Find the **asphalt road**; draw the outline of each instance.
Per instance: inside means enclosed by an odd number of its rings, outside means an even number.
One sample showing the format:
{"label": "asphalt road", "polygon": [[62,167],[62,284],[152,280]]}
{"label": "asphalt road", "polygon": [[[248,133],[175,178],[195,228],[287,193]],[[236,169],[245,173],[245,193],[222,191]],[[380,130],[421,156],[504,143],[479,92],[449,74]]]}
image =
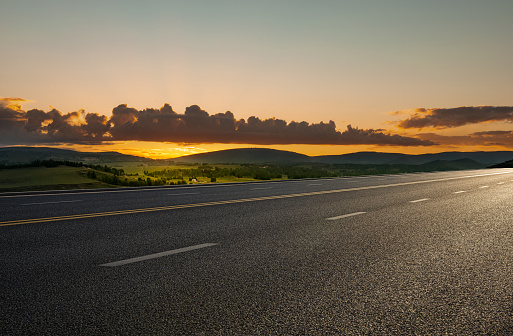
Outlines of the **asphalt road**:
{"label": "asphalt road", "polygon": [[107,190],[0,194],[0,335],[359,335],[467,335],[471,334],[496,335],[513,334],[513,169],[489,169],[484,170],[234,184]]}

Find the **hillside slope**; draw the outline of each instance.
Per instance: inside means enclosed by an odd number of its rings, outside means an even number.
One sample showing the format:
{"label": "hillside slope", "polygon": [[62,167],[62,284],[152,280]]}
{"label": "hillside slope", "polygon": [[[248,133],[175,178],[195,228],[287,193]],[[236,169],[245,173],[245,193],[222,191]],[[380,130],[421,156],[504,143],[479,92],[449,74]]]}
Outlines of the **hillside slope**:
{"label": "hillside slope", "polygon": [[309,162],[312,160],[309,156],[293,152],[262,148],[245,148],[241,149],[233,149],[190,155],[173,159],[177,162],[198,163],[238,163],[236,164],[245,163],[298,163]]}
{"label": "hillside slope", "polygon": [[70,161],[90,163],[94,164],[108,162],[141,162],[154,161],[154,160],[136,156],[123,154],[116,152],[81,152],[72,150],[44,147],[5,147],[0,149],[0,164],[17,164],[28,163],[37,160],[48,160],[50,159],[62,161]]}

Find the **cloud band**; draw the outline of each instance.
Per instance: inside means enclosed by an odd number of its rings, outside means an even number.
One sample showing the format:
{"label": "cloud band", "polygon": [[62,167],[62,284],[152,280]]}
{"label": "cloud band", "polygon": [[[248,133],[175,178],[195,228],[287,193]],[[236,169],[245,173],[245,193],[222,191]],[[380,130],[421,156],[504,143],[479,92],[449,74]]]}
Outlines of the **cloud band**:
{"label": "cloud band", "polygon": [[188,106],[183,114],[176,113],[168,103],[159,109],[148,108],[140,111],[123,104],[114,108],[110,118],[98,114],[81,111],[64,114],[54,109],[48,112],[36,109],[24,111],[5,105],[0,105],[0,140],[5,144],[7,139],[11,143],[43,143],[62,142],[75,143],[131,140],[188,143],[223,143],[267,145],[288,144],[351,145],[429,146],[436,144],[432,141],[392,134],[380,129],[359,129],[348,125],[346,131],[338,131],[333,120],[326,123],[288,122],[277,118],[263,119],[253,116],[246,119],[236,119],[230,111],[211,115],[196,105]]}

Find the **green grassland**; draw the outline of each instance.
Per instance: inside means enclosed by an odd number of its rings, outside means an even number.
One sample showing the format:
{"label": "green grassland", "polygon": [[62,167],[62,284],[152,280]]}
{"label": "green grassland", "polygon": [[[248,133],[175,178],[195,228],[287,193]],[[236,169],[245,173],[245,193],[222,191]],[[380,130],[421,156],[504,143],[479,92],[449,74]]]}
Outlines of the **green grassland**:
{"label": "green grassland", "polygon": [[0,191],[46,190],[53,189],[64,189],[93,188],[105,187],[109,185],[93,179],[86,177],[84,168],[80,168],[64,166],[50,168],[42,167],[19,168],[13,169],[6,169],[0,170]]}
{"label": "green grassland", "polygon": [[0,192],[13,191],[113,187],[119,187],[128,186],[132,187],[193,184],[242,182],[251,181],[313,178],[405,173],[441,170],[450,170],[465,169],[467,162],[452,162],[436,161],[422,165],[405,165],[397,164],[393,165],[355,164],[295,164],[291,165],[237,164],[218,164],[214,165],[200,164],[186,164],[154,165],[138,162],[116,162],[109,165],[94,165],[68,161],[37,160],[29,164],[6,166],[0,165]]}
{"label": "green grassland", "polygon": [[[0,192],[21,191],[39,190],[82,189],[112,187],[118,187],[125,186],[112,183],[107,183],[101,179],[114,177],[113,174],[85,167],[71,167],[62,165],[57,167],[30,167],[7,169],[0,169]],[[147,173],[157,171],[168,170],[197,168],[202,165],[189,165],[159,166],[135,165],[132,163],[127,163],[123,165],[118,164],[114,166],[118,169],[123,169],[126,173],[116,177],[125,184],[132,182],[135,183],[142,183],[138,186],[146,185],[179,184],[198,184],[211,183],[212,179],[204,176],[194,176],[196,179],[191,181],[192,177],[181,174],[179,178],[168,178],[163,182],[161,176],[149,176],[144,174],[145,170]],[[216,182],[221,183],[255,181],[255,179],[247,177],[224,176],[217,178]],[[95,178],[88,177],[93,171]]]}

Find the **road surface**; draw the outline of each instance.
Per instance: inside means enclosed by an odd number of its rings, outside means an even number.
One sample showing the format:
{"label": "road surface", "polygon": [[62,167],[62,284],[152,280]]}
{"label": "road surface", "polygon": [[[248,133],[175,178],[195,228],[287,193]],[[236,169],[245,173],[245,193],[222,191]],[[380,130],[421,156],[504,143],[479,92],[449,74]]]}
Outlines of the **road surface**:
{"label": "road surface", "polygon": [[146,188],[0,194],[0,335],[290,335],[331,334],[335,335],[474,334],[505,335],[513,332],[513,169],[487,169],[483,170],[230,184],[195,185]]}

